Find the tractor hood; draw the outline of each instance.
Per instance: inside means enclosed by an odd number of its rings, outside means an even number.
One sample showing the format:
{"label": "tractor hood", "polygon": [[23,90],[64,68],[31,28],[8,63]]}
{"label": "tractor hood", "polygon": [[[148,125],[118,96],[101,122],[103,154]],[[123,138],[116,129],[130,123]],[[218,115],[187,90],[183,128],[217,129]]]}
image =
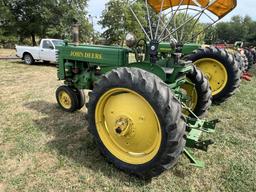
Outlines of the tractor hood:
{"label": "tractor hood", "polygon": [[[182,50],[182,54],[185,55],[191,54],[193,51],[202,47],[200,44],[192,43],[186,43],[188,44],[184,44]],[[174,51],[171,47],[170,43],[166,42],[163,42],[159,44],[159,52],[162,53],[169,53]]]}

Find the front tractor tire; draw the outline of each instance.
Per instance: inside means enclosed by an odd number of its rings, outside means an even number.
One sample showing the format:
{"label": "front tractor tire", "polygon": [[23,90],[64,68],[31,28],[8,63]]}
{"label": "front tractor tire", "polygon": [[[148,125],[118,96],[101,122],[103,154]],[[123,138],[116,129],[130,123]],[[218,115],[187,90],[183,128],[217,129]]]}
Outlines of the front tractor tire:
{"label": "front tractor tire", "polygon": [[78,103],[77,110],[80,110],[84,105],[85,107],[85,95],[83,91],[83,90],[76,89],[72,89],[74,90],[76,94],[78,99]]}
{"label": "front tractor tire", "polygon": [[104,75],[100,81],[95,86],[93,90],[89,95],[88,112],[87,116],[89,125],[89,130],[92,134],[97,142],[100,150],[107,160],[120,169],[126,172],[134,174],[144,179],[148,179],[158,175],[165,170],[174,166],[183,150],[185,143],[184,134],[185,136],[185,123],[182,115],[180,103],[174,97],[167,85],[156,76],[143,70],[135,68],[119,68]]}
{"label": "front tractor tire", "polygon": [[56,91],[56,99],[59,105],[64,111],[69,112],[73,112],[79,110],[84,106],[85,102],[85,96],[82,90],[77,90],[79,89],[68,87],[70,86],[62,85],[64,86],[60,86]]}
{"label": "front tractor tire", "polygon": [[241,72],[238,65],[233,56],[226,51],[213,47],[209,47],[197,50],[192,54],[186,57],[186,59],[191,60],[204,74],[208,80],[209,80],[212,92],[213,100],[216,103],[220,103],[225,101],[234,94],[237,89],[239,88],[241,80],[240,78]]}
{"label": "front tractor tire", "polygon": [[194,66],[193,65],[193,70],[188,73],[187,76],[187,82],[180,87],[184,90],[185,90],[187,98],[188,98],[186,104],[190,109],[193,113],[193,115],[190,111],[186,110],[185,111],[184,113],[189,116],[194,117],[194,114],[199,117],[201,117],[205,115],[210,107],[212,103],[212,93],[210,87],[209,81],[205,78],[202,72]]}

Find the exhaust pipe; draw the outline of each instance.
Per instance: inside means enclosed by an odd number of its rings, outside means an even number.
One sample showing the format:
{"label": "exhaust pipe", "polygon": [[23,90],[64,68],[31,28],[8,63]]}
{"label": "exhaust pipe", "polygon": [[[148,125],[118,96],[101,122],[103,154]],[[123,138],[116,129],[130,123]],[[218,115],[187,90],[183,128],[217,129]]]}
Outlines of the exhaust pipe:
{"label": "exhaust pipe", "polygon": [[74,19],[72,27],[72,34],[73,38],[73,42],[77,47],[79,44],[79,25],[77,21],[77,20]]}

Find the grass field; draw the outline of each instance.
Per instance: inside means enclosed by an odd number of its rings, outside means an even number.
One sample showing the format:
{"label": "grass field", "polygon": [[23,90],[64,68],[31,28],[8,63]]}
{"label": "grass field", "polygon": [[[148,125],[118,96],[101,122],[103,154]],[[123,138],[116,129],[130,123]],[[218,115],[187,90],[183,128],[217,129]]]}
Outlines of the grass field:
{"label": "grass field", "polygon": [[113,191],[157,191],[161,192],[168,191],[228,191],[247,192],[256,190],[256,129],[255,125],[256,119],[256,80],[249,82],[243,82],[239,92],[227,102],[220,106],[211,107],[209,118],[218,118],[222,121],[217,128],[217,133],[206,136],[213,139],[217,142],[210,148],[208,153],[198,152],[197,156],[207,163],[207,168],[201,169],[191,167],[187,159],[182,156],[177,166],[151,181],[145,182],[121,172],[104,160],[86,129],[87,125],[85,118],[86,109],[72,114],[62,112],[55,102],[55,89],[62,83],[57,81],[55,66],[34,65],[30,66],[15,62],[0,61],[0,168],[0,192],[25,191]]}
{"label": "grass field", "polygon": [[16,55],[16,53],[15,49],[0,49],[0,58],[3,57],[8,57],[12,56],[12,57]]}

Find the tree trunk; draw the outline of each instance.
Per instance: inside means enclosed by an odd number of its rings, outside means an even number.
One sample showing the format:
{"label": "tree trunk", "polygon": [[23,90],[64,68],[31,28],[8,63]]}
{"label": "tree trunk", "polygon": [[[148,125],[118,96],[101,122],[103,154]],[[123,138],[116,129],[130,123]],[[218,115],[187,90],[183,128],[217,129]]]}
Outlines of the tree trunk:
{"label": "tree trunk", "polygon": [[24,43],[24,36],[20,35],[19,39],[19,43],[22,44]]}
{"label": "tree trunk", "polygon": [[31,35],[32,39],[32,42],[33,46],[36,46],[35,34],[33,32]]}

